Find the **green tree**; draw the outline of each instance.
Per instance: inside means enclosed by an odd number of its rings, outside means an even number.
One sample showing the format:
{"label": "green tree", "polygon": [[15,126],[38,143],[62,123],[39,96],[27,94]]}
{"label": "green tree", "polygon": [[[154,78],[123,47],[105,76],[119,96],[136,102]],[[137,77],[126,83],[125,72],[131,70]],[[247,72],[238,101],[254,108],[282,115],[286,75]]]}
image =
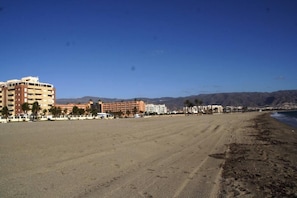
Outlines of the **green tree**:
{"label": "green tree", "polygon": [[123,113],[121,109],[118,113],[120,118],[121,118],[124,113]]}
{"label": "green tree", "polygon": [[92,116],[97,116],[98,112],[98,109],[93,108],[92,110],[91,108],[91,112]]}
{"label": "green tree", "polygon": [[[134,116],[136,114],[138,110],[137,111],[137,107],[135,107],[134,106],[133,111]],[[136,99],[135,98],[135,100],[136,100]]]}
{"label": "green tree", "polygon": [[63,114],[66,115],[68,110],[66,107],[63,111]]}
{"label": "green tree", "polygon": [[47,111],[47,109],[43,109],[43,115],[46,115]]}
{"label": "green tree", "polygon": [[38,113],[41,109],[39,104],[36,100],[32,105],[32,112],[35,117],[37,117]]}
{"label": "green tree", "polygon": [[79,108],[77,106],[73,106],[72,111],[73,116],[74,115],[78,115],[79,113]]}
{"label": "green tree", "polygon": [[27,113],[30,109],[29,103],[27,102],[26,102],[22,104],[21,107],[22,110],[26,115]]}
{"label": "green tree", "polygon": [[197,116],[200,112],[200,109],[197,107],[200,106],[204,103],[200,100],[198,99],[194,99],[196,100],[194,101],[196,105],[197,109]]}
{"label": "green tree", "polygon": [[61,107],[52,106],[49,111],[54,117],[60,116],[62,114],[62,110]]}
{"label": "green tree", "polygon": [[60,116],[62,111],[60,107],[52,106],[49,111],[50,113],[51,111],[51,114],[55,117]]}
{"label": "green tree", "polygon": [[78,110],[78,114],[81,115],[82,115],[86,112],[85,111],[83,108],[79,108]]}
{"label": "green tree", "polygon": [[191,114],[193,114],[193,109],[194,105],[191,101],[189,104],[190,111],[191,109]]}
{"label": "green tree", "polygon": [[3,116],[7,119],[9,116],[10,115],[9,110],[7,106],[4,106],[1,111],[2,116]]}
{"label": "green tree", "polygon": [[57,107],[57,114],[59,117],[62,113],[62,111],[61,107]]}
{"label": "green tree", "polygon": [[86,110],[87,115],[89,115],[91,111],[91,108],[88,106],[87,105],[85,112]]}
{"label": "green tree", "polygon": [[189,114],[188,113],[188,109],[190,105],[190,103],[191,103],[188,99],[184,101],[185,109],[186,107],[185,111],[185,115]]}
{"label": "green tree", "polygon": [[127,109],[126,113],[128,116],[128,118],[131,113],[129,110],[128,110]]}

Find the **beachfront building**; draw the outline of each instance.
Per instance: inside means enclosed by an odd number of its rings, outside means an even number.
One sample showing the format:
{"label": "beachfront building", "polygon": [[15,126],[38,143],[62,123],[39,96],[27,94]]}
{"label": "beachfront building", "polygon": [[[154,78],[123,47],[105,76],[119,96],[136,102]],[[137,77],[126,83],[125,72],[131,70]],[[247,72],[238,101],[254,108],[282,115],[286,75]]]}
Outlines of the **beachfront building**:
{"label": "beachfront building", "polygon": [[70,103],[66,104],[55,104],[55,107],[60,108],[62,112],[61,113],[66,115],[71,114],[74,106],[75,106],[80,109],[83,109],[85,111],[88,109],[89,105],[88,103],[81,104],[79,103],[77,104],[73,103]]}
{"label": "beachfront building", "polygon": [[89,103],[74,103],[60,104],[56,104],[55,107],[60,108],[62,112],[60,112],[64,115],[72,114],[73,109],[75,106],[79,109],[83,109],[85,113],[83,114],[92,114],[93,109],[94,110],[98,113],[103,113],[103,106],[101,101],[100,100],[96,103],[95,103],[91,100],[90,99]]}
{"label": "beachfront building", "polygon": [[128,101],[119,101],[115,102],[103,103],[103,106],[104,112],[109,113],[113,113],[115,114],[120,113],[122,117],[123,116],[127,116],[129,117],[130,115],[141,114],[145,112],[145,105],[144,101],[135,99],[136,100]]}
{"label": "beachfront building", "polygon": [[[9,80],[6,82],[0,82],[0,110],[7,105],[10,115],[15,116],[20,115],[25,113],[22,109],[22,104],[27,103],[30,105],[37,101],[40,106],[41,110],[49,110],[55,103],[55,89],[52,84],[39,82],[39,77],[34,77],[28,76],[30,77],[24,77],[19,80],[17,79]],[[31,112],[30,110],[26,113],[30,114]]]}
{"label": "beachfront building", "polygon": [[145,112],[145,104],[143,101],[139,100],[127,101],[123,101],[111,102],[105,103],[100,100],[96,103],[95,103],[91,100],[90,99],[89,103],[82,103],[76,104],[72,103],[68,104],[56,104],[55,106],[61,108],[62,112],[66,109],[67,114],[70,114],[72,111],[74,106],[78,107],[80,109],[84,109],[86,113],[90,112],[94,110],[98,113],[108,113],[120,116],[128,116],[128,117],[132,115],[143,113]]}
{"label": "beachfront building", "polygon": [[146,114],[156,114],[160,115],[161,114],[167,114],[167,106],[166,108],[165,104],[146,104],[145,106],[145,110]]}
{"label": "beachfront building", "polygon": [[223,111],[224,109],[222,105],[204,105],[202,106],[185,107],[184,106],[183,111],[186,113],[194,114],[201,113],[223,113]]}

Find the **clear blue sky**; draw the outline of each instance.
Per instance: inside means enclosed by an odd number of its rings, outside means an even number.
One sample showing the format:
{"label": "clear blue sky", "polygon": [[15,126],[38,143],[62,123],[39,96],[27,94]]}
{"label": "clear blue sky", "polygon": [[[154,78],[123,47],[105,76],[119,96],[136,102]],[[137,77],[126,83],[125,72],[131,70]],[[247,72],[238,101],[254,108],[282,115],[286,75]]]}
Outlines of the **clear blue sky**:
{"label": "clear blue sky", "polygon": [[212,0],[208,1],[188,0],[101,0],[0,0],[0,81],[6,81],[10,79],[19,79],[25,76],[38,76],[41,82],[52,83],[56,88],[58,98],[93,96],[118,98],[157,97],[169,96],[173,97],[193,95],[204,93],[262,91],[266,92],[297,88],[297,0]]}

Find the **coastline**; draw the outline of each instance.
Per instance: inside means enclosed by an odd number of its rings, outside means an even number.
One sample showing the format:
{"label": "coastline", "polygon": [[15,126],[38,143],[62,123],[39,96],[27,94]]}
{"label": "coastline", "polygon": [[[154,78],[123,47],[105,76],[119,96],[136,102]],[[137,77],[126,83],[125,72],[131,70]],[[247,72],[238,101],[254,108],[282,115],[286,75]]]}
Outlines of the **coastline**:
{"label": "coastline", "polygon": [[295,128],[297,128],[297,111],[295,110],[288,110],[286,111],[277,111],[273,113],[271,113],[271,117],[272,117],[277,120],[281,122],[286,124],[287,125],[291,126]]}
{"label": "coastline", "polygon": [[240,196],[257,197],[297,197],[297,170],[296,166],[297,160],[297,128],[285,124],[270,116],[270,113],[264,113],[253,119],[254,124],[246,135],[250,137],[252,142],[250,143],[233,143],[229,145],[230,150],[226,155],[226,160],[223,166],[221,193],[221,197],[236,197]]}

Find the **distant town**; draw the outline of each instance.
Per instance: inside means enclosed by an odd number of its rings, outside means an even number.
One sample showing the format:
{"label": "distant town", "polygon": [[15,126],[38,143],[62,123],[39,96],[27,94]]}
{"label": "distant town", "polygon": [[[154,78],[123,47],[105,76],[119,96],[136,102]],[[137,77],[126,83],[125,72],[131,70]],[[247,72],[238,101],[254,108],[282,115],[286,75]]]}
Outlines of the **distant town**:
{"label": "distant town", "polygon": [[197,98],[193,99],[193,101],[186,99],[183,103],[183,107],[179,109],[170,109],[164,104],[160,104],[146,103],[140,99],[126,100],[107,102],[101,100],[95,101],[91,99],[85,103],[76,103],[58,104],[56,98],[56,90],[53,84],[40,82],[38,77],[27,76],[20,79],[13,79],[6,82],[0,82],[0,101],[1,119],[12,121],[42,120],[93,119],[127,118],[136,117],[140,117],[158,115],[187,114],[185,115],[198,114],[196,115],[203,114],[226,113],[235,112],[258,111],[268,110],[289,109],[297,109],[297,105],[290,103],[285,103],[280,107],[273,107],[269,106],[263,107],[233,106],[223,106],[220,104],[206,104],[201,100]]}

